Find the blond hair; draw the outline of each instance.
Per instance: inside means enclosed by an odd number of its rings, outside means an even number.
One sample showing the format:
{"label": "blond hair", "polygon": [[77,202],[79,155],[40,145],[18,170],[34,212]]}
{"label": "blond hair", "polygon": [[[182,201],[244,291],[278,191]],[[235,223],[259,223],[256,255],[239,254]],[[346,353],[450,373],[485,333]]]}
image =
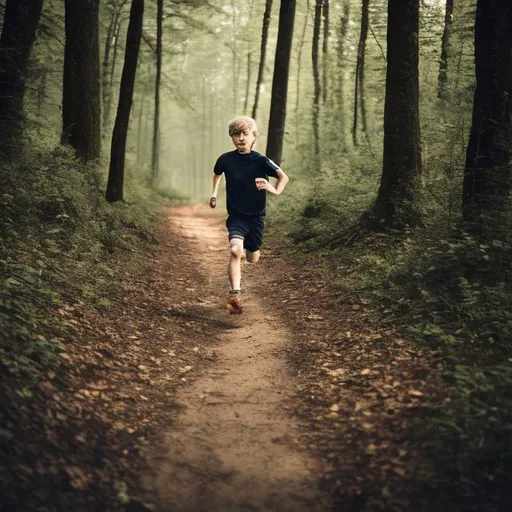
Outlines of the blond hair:
{"label": "blond hair", "polygon": [[228,126],[229,136],[234,137],[232,136],[237,135],[241,132],[247,129],[251,131],[256,137],[257,133],[257,126],[255,121],[253,118],[246,116],[239,116],[234,118],[230,121]]}

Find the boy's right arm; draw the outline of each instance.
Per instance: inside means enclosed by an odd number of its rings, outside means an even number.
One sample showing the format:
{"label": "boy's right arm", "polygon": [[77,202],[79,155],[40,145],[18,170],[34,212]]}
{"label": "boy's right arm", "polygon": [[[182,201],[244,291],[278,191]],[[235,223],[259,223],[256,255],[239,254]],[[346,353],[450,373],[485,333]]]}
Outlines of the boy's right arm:
{"label": "boy's right arm", "polygon": [[220,183],[222,175],[220,175],[214,174],[213,179],[213,191],[209,201],[209,205],[211,208],[215,208],[217,203],[217,198],[218,190]]}

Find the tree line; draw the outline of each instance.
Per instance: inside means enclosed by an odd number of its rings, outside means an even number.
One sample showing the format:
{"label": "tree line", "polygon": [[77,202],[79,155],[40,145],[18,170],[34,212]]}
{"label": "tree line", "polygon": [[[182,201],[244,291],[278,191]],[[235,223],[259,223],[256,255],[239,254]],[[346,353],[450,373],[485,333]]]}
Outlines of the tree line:
{"label": "tree line", "polygon": [[[507,209],[510,190],[511,105],[509,99],[512,85],[510,59],[512,8],[506,0],[477,0],[474,51],[476,83],[471,128],[463,177],[462,215],[467,228],[479,233],[500,220]],[[419,38],[420,0],[402,2],[389,0],[387,4],[387,32],[385,58],[386,62],[382,172],[378,192],[372,207],[362,218],[368,225],[401,229],[421,223],[420,207],[422,162],[419,103]],[[100,157],[102,137],[107,137],[113,94],[113,76],[126,0],[107,1],[110,15],[101,65],[99,22],[100,0],[66,0],[64,58],[62,82],[62,143],[71,145],[79,158],[92,162]],[[281,0],[279,9],[267,138],[267,155],[277,162],[281,161],[285,135],[292,46],[299,46],[299,54],[303,52],[309,13],[312,8],[313,34],[311,44],[311,63],[313,86],[311,126],[313,154],[319,155],[319,115],[328,100],[328,92],[339,100],[347,89],[340,74],[339,83],[329,87],[327,69],[335,56],[344,66],[344,44],[352,1],[341,2],[340,30],[335,50],[329,48],[331,7],[329,0],[307,1],[304,29],[294,35],[296,0]],[[155,34],[146,33],[143,26],[144,0],[132,0],[126,35],[125,56],[116,115],[111,141],[110,168],[106,197],[110,202],[123,198],[124,157],[141,41],[147,43],[154,55],[155,76],[151,152],[152,177],[158,173],[160,141],[160,119],[164,41],[163,25],[165,2],[157,0]],[[23,103],[29,58],[36,38],[44,0],[6,0],[0,45],[0,149],[6,157],[17,155],[23,136]],[[366,43],[372,28],[369,22],[370,0],[361,0],[351,128],[352,142],[357,146],[359,134],[368,139],[365,68]],[[266,0],[261,25],[260,50],[253,105],[249,104],[249,93],[245,92],[244,109],[255,118],[259,115],[261,91],[265,73],[273,1]],[[454,3],[446,1],[438,76],[438,97],[445,99]],[[233,45],[233,94],[236,99],[239,72],[243,65],[235,38]],[[250,88],[252,48],[245,55],[247,67],[247,92]],[[299,68],[296,95],[299,102],[300,72]],[[206,25],[196,24],[196,30],[209,30]],[[254,25],[252,0],[249,18]],[[206,3],[195,1],[193,7]]]}

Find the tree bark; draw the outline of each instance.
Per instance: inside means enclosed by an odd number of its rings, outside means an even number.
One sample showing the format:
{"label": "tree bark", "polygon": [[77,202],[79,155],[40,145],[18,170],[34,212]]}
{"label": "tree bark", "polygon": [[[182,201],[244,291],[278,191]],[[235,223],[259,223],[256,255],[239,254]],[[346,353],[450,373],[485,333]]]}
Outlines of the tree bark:
{"label": "tree bark", "polygon": [[354,146],[358,145],[357,133],[358,131],[358,116],[359,108],[361,111],[362,133],[366,133],[367,128],[366,123],[365,91],[364,88],[365,53],[369,22],[369,6],[370,0],[362,0],[361,26],[357,57],[355,80],[354,105],[354,113],[352,131],[352,138]]}
{"label": "tree bark", "polygon": [[99,158],[101,149],[100,65],[99,60],[99,0],[65,0],[65,30],[66,34],[64,67],[62,113],[63,125],[62,142],[69,144],[74,148],[78,157],[86,161],[90,161]]}
{"label": "tree bark", "polygon": [[255,98],[251,116],[256,119],[259,100],[261,85],[262,87],[263,81],[266,57],[266,50],[268,38],[268,33],[270,22],[273,0],[266,0],[265,9],[263,17],[263,21],[261,41],[260,59],[256,84]]}
{"label": "tree bark", "polygon": [[0,40],[0,148],[4,154],[16,155],[23,124],[23,103],[25,88],[24,82],[31,50],[36,38],[36,31],[39,23],[42,7],[42,0],[6,0],[4,18]]}
{"label": "tree bark", "polygon": [[272,94],[268,130],[268,139],[266,151],[267,156],[279,165],[281,160],[283,145],[287,106],[287,101],[288,83],[295,14],[296,0],[281,0],[279,19],[278,32],[272,88]]}
{"label": "tree bark", "polygon": [[419,107],[418,61],[419,0],[409,0],[405,2],[388,2],[387,59],[386,90],[384,117],[384,148],[382,177],[378,194],[373,211],[381,226],[401,229],[418,223],[420,219],[417,203],[421,167]]}
{"label": "tree bark", "polygon": [[319,67],[319,45],[321,25],[321,19],[323,4],[323,0],[316,0],[312,44],[312,66],[314,85],[313,108],[312,116],[313,130],[314,154],[319,156],[319,114],[321,89]]}
{"label": "tree bark", "polygon": [[161,85],[162,63],[162,46],[163,24],[163,0],[157,0],[157,32],[156,55],[156,61],[157,67],[156,71],[155,90],[153,128],[152,153],[151,175],[153,179],[157,177],[158,171],[159,144],[160,132],[159,128],[160,122],[160,99]]}
{"label": "tree bark", "polygon": [[510,208],[512,141],[512,6],[509,0],[478,0],[475,28],[475,64],[476,84],[471,131],[466,153],[466,160],[463,184],[463,217],[469,229],[485,234],[486,230],[492,230],[503,222],[503,213]]}
{"label": "tree bark", "polygon": [[452,28],[453,16],[453,10],[454,0],[446,0],[445,17],[444,27],[442,39],[440,63],[438,79],[438,98],[445,99],[446,95],[447,76],[448,66],[448,61]]}
{"label": "tree bark", "polygon": [[110,202],[123,200],[124,171],[126,142],[136,74],[142,32],[144,8],[144,0],[132,0],[125,52],[125,60],[123,68],[117,114],[112,138],[110,166],[106,192],[106,200]]}

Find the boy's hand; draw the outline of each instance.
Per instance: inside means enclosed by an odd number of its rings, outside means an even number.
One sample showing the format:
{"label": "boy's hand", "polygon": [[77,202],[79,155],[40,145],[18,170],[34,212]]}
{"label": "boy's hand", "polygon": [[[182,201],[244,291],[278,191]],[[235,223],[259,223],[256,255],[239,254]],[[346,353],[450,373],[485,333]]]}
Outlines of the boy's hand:
{"label": "boy's hand", "polygon": [[262,178],[256,178],[255,181],[256,188],[260,191],[263,190],[268,190],[270,185],[270,184],[266,179]]}
{"label": "boy's hand", "polygon": [[272,194],[276,194],[276,190],[274,186],[267,180],[263,178],[256,178],[255,181],[256,186],[259,191],[261,191],[266,190]]}
{"label": "boy's hand", "polygon": [[214,196],[212,196],[209,201],[209,205],[213,210],[216,206],[217,202],[217,198]]}

